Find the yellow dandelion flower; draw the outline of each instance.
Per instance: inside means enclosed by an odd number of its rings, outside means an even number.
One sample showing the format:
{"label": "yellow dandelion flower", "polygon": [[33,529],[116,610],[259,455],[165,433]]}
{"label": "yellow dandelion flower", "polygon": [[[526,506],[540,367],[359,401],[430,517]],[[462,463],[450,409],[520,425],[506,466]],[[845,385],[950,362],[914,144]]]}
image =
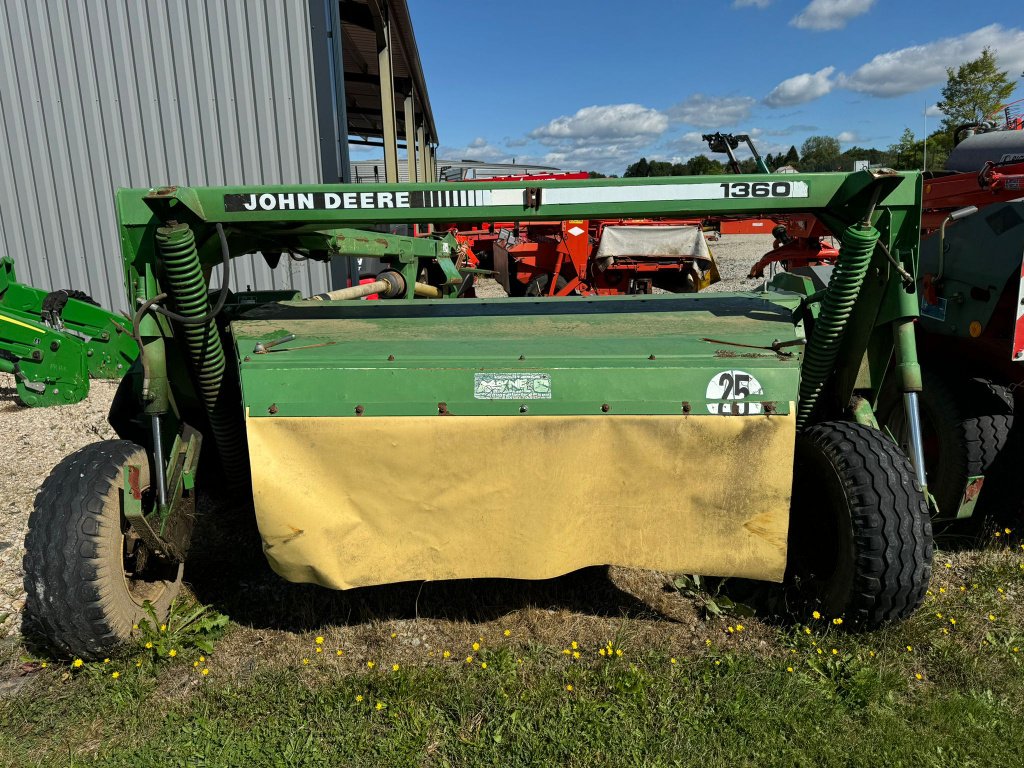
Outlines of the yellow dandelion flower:
{"label": "yellow dandelion flower", "polygon": [[727,626],[727,632],[730,633],[730,634],[735,632],[735,628],[733,626],[729,626],[728,628]]}
{"label": "yellow dandelion flower", "polygon": [[875,651],[871,650],[869,652],[869,656],[871,657],[875,657]]}
{"label": "yellow dandelion flower", "polygon": [[161,624],[159,629],[160,629],[161,632],[165,632],[167,629],[167,625],[165,624]]}
{"label": "yellow dandelion flower", "polygon": [[393,639],[397,638],[397,634],[396,632],[392,632],[390,636],[391,636],[391,639]]}
{"label": "yellow dandelion flower", "polygon": [[562,650],[562,654],[565,655],[571,655],[571,651],[569,648],[565,648]]}
{"label": "yellow dandelion flower", "polygon": [[309,665],[310,663],[310,659],[308,658],[303,658],[302,660],[302,664],[305,665]]}
{"label": "yellow dandelion flower", "polygon": [[132,628],[134,629],[132,630],[137,630],[139,629],[139,625],[137,624],[133,624]]}
{"label": "yellow dandelion flower", "polygon": [[843,623],[843,619],[839,617],[835,617],[837,618],[834,618],[832,623],[837,626],[842,624]]}
{"label": "yellow dandelion flower", "polygon": [[606,651],[605,648],[600,648],[598,652],[600,656],[604,656],[606,655]]}
{"label": "yellow dandelion flower", "polygon": [[623,653],[622,649],[617,649],[616,648],[615,653],[617,657],[621,657],[623,654]]}
{"label": "yellow dandelion flower", "polygon": [[1008,528],[1004,528],[1004,532],[1008,535],[1012,533],[1012,529]]}
{"label": "yellow dandelion flower", "polygon": [[1000,588],[997,588],[997,592],[1001,594],[1004,594],[1004,590],[1002,587],[998,587]]}
{"label": "yellow dandelion flower", "polygon": [[103,661],[104,664],[108,664],[110,663],[110,659],[108,658],[104,658]]}
{"label": "yellow dandelion flower", "polygon": [[203,668],[205,669],[202,669],[201,674],[204,676],[208,676],[210,672],[211,671],[207,668]]}
{"label": "yellow dandelion flower", "polygon": [[[1019,648],[1017,647],[1013,647],[1012,651],[1013,653],[1017,653],[1019,652]],[[45,664],[44,665],[45,667]]]}
{"label": "yellow dandelion flower", "polygon": [[945,587],[941,587],[940,586],[939,591],[943,595],[946,591]]}
{"label": "yellow dandelion flower", "polygon": [[919,681],[923,680],[923,675],[920,673],[916,673],[915,676],[915,678]]}
{"label": "yellow dandelion flower", "polygon": [[950,617],[949,622],[951,625],[955,625],[957,623],[955,619],[956,618],[951,618]]}
{"label": "yellow dandelion flower", "polygon": [[487,663],[485,662],[481,662],[480,666],[482,670],[483,669],[487,669]]}
{"label": "yellow dandelion flower", "polygon": [[949,629],[944,627],[942,630],[943,634],[949,635]]}
{"label": "yellow dandelion flower", "polygon": [[177,653],[176,649],[171,648],[168,652],[168,656],[172,657],[176,657]]}
{"label": "yellow dandelion flower", "polygon": [[960,591],[962,592],[966,592],[967,590],[966,586],[961,585],[960,587]]}
{"label": "yellow dandelion flower", "polygon": [[336,652],[336,656],[340,657],[344,655],[344,651],[341,649],[337,649]]}
{"label": "yellow dandelion flower", "polygon": [[392,665],[392,671],[396,671],[395,672],[399,671],[400,667],[400,665],[396,663]]}
{"label": "yellow dandelion flower", "polygon": [[996,616],[993,614],[989,614],[988,616],[988,620],[990,621],[994,621],[996,620]]}
{"label": "yellow dandelion flower", "polygon": [[565,686],[565,690],[571,693],[574,689],[572,684],[568,684]]}
{"label": "yellow dandelion flower", "polygon": [[941,612],[938,612],[934,615],[939,618],[943,618],[943,616]]}
{"label": "yellow dandelion flower", "polygon": [[807,635],[811,635],[811,631],[809,627],[805,627],[804,629],[804,633]]}
{"label": "yellow dandelion flower", "polygon": [[48,663],[44,661],[40,664],[41,669],[42,668],[46,668],[48,667]]}
{"label": "yellow dandelion flower", "polygon": [[821,655],[823,654],[823,650],[820,648],[817,649],[817,654]]}
{"label": "yellow dandelion flower", "polygon": [[385,708],[385,706],[383,702],[378,701],[375,706],[375,710],[379,711]]}
{"label": "yellow dandelion flower", "polygon": [[198,661],[194,661],[193,663],[193,667],[197,667],[199,666],[199,662]]}
{"label": "yellow dandelion flower", "polygon": [[570,647],[574,650],[578,649],[578,645],[577,641],[572,641],[570,645]]}
{"label": "yellow dandelion flower", "polygon": [[355,698],[356,703],[361,703],[364,699],[363,695],[359,694],[357,694]]}
{"label": "yellow dandelion flower", "polygon": [[146,642],[145,644],[145,648],[148,649],[152,649],[153,647],[153,643],[151,642]]}
{"label": "yellow dandelion flower", "polygon": [[140,667],[142,666],[142,662],[141,661],[137,661],[136,663],[136,667]]}
{"label": "yellow dandelion flower", "polygon": [[73,667],[78,668],[82,667],[84,663],[82,659],[78,658],[77,658],[73,661],[72,665]]}
{"label": "yellow dandelion flower", "polygon": [[574,651],[571,656],[575,659],[580,659],[581,655],[579,651]]}
{"label": "yellow dandelion flower", "polygon": [[205,656],[201,655],[199,658],[200,663],[201,662],[205,662],[206,660]]}
{"label": "yellow dandelion flower", "polygon": [[676,658],[672,657],[674,658],[670,658],[670,664],[676,664],[677,662]]}
{"label": "yellow dandelion flower", "polygon": [[451,657],[451,652],[448,650],[444,650],[442,654],[443,658],[447,659]]}
{"label": "yellow dandelion flower", "polygon": [[324,644],[324,638],[321,636],[317,636],[315,639],[315,644],[320,645]]}
{"label": "yellow dandelion flower", "polygon": [[1001,537],[1001,532],[997,531],[994,533],[994,537],[997,538]]}
{"label": "yellow dandelion flower", "polygon": [[479,651],[481,646],[478,642],[474,642],[472,645],[472,649],[475,651]]}
{"label": "yellow dandelion flower", "polygon": [[369,669],[373,669],[375,666],[375,662],[371,660],[372,661],[367,661],[366,665]]}
{"label": "yellow dandelion flower", "polygon": [[111,673],[111,678],[113,679],[117,679],[121,676],[119,671],[115,671]]}
{"label": "yellow dandelion flower", "polygon": [[721,662],[719,661],[721,660],[715,660],[714,664],[715,666],[719,666]]}
{"label": "yellow dandelion flower", "polygon": [[473,657],[471,656],[467,656],[465,660],[465,663],[470,664],[473,662]]}
{"label": "yellow dandelion flower", "polygon": [[315,650],[316,653],[322,653],[323,649],[320,647],[316,647]]}
{"label": "yellow dandelion flower", "polygon": [[741,624],[737,624],[736,626],[736,630],[737,632],[741,632],[744,630],[744,626]]}
{"label": "yellow dandelion flower", "polygon": [[792,673],[794,672],[794,668],[790,666],[786,668],[787,673]]}
{"label": "yellow dandelion flower", "polygon": [[712,642],[710,639],[706,639],[705,641],[705,645],[707,646],[711,646]]}
{"label": "yellow dandelion flower", "polygon": [[831,651],[832,655],[838,655],[838,650],[834,648],[832,648]]}
{"label": "yellow dandelion flower", "polygon": [[511,630],[507,629],[505,629],[503,633],[504,636],[506,637],[510,637],[511,633]]}
{"label": "yellow dandelion flower", "polygon": [[947,569],[952,568],[952,563],[948,561],[944,564]]}
{"label": "yellow dandelion flower", "polygon": [[819,611],[816,610],[812,612],[812,615],[813,619],[817,620],[821,618],[821,615]]}

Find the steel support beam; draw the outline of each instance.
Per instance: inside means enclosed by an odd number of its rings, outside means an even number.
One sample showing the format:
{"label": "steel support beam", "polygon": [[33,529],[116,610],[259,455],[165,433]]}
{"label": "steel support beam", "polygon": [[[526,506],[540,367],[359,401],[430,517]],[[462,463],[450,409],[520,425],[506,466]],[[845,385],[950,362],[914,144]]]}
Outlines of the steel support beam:
{"label": "steel support beam", "polygon": [[429,152],[426,143],[426,134],[425,127],[422,123],[417,126],[416,133],[416,149],[418,165],[418,180],[425,183],[428,179],[428,172]]}
{"label": "steel support beam", "polygon": [[406,148],[408,181],[414,183],[420,181],[416,159],[415,122],[415,92],[413,91],[406,96],[404,103],[405,144]]}
{"label": "steel support beam", "polygon": [[390,21],[385,13],[382,18],[378,38],[378,57],[383,136],[384,140],[385,178],[387,183],[395,183],[399,181],[398,170],[397,121],[392,60]]}

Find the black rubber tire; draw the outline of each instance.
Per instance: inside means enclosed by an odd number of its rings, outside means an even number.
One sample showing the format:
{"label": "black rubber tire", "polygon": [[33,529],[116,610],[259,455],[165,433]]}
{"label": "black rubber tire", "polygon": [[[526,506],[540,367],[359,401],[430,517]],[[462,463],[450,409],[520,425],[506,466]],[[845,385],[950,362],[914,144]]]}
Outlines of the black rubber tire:
{"label": "black rubber tire", "polygon": [[[550,278],[550,274],[541,274],[531,280],[527,285],[524,291],[523,295],[527,297],[548,297]],[[556,293],[564,289],[568,283],[564,276],[558,275],[556,283]]]}
{"label": "black rubber tire", "polygon": [[26,615],[28,633],[62,655],[98,660],[112,655],[131,639],[134,624],[147,617],[143,602],[150,601],[159,620],[164,619],[181,586],[182,564],[163,564],[150,556],[150,565],[134,579],[127,575],[125,555],[127,524],[121,510],[120,493],[123,469],[128,463],[140,466],[140,488],[148,490],[150,470],[147,455],[141,447],[127,440],[109,440],[88,445],[63,459],[45,480],[37,496],[29,520],[24,567],[27,596]]}
{"label": "black rubber tire", "polygon": [[[919,401],[929,491],[935,497],[941,517],[947,519],[956,516],[969,476],[986,475],[986,483],[996,461],[1007,442],[1013,422],[1014,405],[1012,395],[1006,387],[982,378],[963,378],[959,380],[938,374],[928,368],[922,368],[923,389]],[[907,450],[908,435],[901,394],[892,387],[880,400],[879,421],[886,426],[903,449]]]}
{"label": "black rubber tire", "polygon": [[789,560],[786,576],[786,593],[790,610],[802,619],[816,609],[827,617],[841,617],[848,627],[871,630],[885,623],[909,616],[922,601],[929,583],[933,550],[931,524],[927,505],[908,458],[880,432],[863,425],[846,422],[824,422],[811,427],[797,436],[789,540]]}

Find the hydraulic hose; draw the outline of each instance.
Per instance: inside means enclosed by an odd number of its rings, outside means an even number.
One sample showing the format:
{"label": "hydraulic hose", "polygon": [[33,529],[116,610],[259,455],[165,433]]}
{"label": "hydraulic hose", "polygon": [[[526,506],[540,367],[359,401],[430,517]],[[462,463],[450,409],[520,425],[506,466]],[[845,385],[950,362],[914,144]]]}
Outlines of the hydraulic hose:
{"label": "hydraulic hose", "polygon": [[225,382],[226,358],[218,328],[209,309],[208,290],[197,251],[193,232],[187,224],[175,224],[156,229],[156,243],[169,294],[177,310],[172,316],[180,325],[181,337],[192,368],[198,396],[204,405],[221,461],[230,481],[244,483],[248,475],[247,456],[237,415],[238,403],[231,400],[236,395]]}
{"label": "hydraulic hose", "polygon": [[875,248],[880,236],[873,226],[860,224],[846,229],[842,235],[839,255],[824,295],[819,315],[815,323],[805,355],[801,373],[800,396],[797,417],[797,430],[805,428],[816,406],[827,379],[833,372],[844,331],[862,287]]}

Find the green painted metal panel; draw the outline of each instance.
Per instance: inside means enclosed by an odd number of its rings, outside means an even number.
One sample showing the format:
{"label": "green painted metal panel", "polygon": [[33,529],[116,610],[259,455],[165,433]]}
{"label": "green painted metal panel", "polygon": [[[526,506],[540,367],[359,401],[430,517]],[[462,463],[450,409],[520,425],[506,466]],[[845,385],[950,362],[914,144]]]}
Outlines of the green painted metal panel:
{"label": "green painted metal panel", "polygon": [[[743,413],[772,409],[785,414],[797,396],[800,356],[799,345],[772,350],[771,344],[802,339],[802,329],[792,318],[800,297],[789,294],[721,294],[702,296],[664,296],[560,300],[464,300],[448,303],[359,302],[339,307],[311,307],[298,301],[265,306],[232,323],[245,404],[252,417],[292,416],[427,415],[446,411],[457,415],[646,414],[708,414],[722,403]],[[265,354],[254,354],[255,344],[290,335],[297,337]],[[709,385],[723,377],[736,379],[728,393],[721,382],[711,387],[720,396],[708,398]],[[745,384],[748,395],[736,399]]]}

